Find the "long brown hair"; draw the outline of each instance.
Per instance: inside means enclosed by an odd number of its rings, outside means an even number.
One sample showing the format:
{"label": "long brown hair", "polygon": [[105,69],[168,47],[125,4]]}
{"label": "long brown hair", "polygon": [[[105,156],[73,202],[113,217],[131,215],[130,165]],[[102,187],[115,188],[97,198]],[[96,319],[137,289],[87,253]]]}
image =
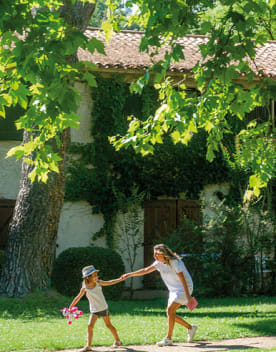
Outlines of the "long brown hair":
{"label": "long brown hair", "polygon": [[177,260],[181,260],[181,258],[178,254],[173,252],[169,247],[164,244],[158,244],[154,246],[154,251],[155,251],[163,255],[165,260],[165,263],[168,264],[170,263],[170,260],[177,259]]}
{"label": "long brown hair", "polygon": [[93,273],[92,274],[84,278],[82,283],[82,287],[88,287],[86,286],[90,284]]}

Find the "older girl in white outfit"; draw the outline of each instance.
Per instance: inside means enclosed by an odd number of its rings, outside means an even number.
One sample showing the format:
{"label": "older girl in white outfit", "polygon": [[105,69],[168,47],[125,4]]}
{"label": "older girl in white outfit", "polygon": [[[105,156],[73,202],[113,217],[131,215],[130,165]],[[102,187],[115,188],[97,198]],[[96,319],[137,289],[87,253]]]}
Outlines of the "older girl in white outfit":
{"label": "older girl in white outfit", "polygon": [[102,286],[107,286],[116,284],[123,280],[122,278],[106,281],[98,280],[98,274],[99,270],[96,270],[93,265],[82,268],[82,272],[83,284],[81,289],[79,293],[73,300],[69,308],[74,307],[85,294],[89,300],[90,310],[90,316],[88,326],[88,331],[87,344],[81,351],[83,352],[92,350],[91,343],[92,345],[93,329],[98,317],[102,317],[106,325],[110,330],[115,339],[115,341],[112,347],[118,347],[122,344],[120,340],[116,329],[111,323],[109,315],[108,306],[102,291]]}
{"label": "older girl in white outfit", "polygon": [[195,325],[191,325],[176,314],[177,309],[182,305],[187,305],[192,299],[191,295],[193,290],[193,284],[192,279],[182,260],[177,254],[172,252],[165,244],[159,244],[154,247],[154,256],[155,260],[152,265],[134,272],[129,273],[122,275],[123,280],[129,277],[146,275],[156,270],[160,272],[161,277],[169,290],[169,297],[167,309],[168,323],[168,329],[167,336],[157,343],[158,346],[163,346],[172,345],[172,335],[175,322],[180,324],[188,329],[188,342],[192,342],[197,328]]}

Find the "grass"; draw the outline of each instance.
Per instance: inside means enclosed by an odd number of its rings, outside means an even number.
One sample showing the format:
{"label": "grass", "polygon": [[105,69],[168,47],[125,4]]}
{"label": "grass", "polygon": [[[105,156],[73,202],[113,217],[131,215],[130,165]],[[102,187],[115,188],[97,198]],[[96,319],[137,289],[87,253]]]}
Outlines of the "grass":
{"label": "grass", "polygon": [[[78,320],[74,321],[72,325],[68,325],[59,310],[64,307],[69,306],[71,299],[62,296],[53,291],[41,293],[35,293],[23,299],[16,299],[0,298],[0,352],[15,351],[36,352],[58,350],[69,348],[78,348],[86,344],[87,324],[89,314],[88,307],[88,302],[85,297],[79,303],[79,307],[85,314]],[[179,313],[185,320],[200,327],[196,336],[196,340],[215,340],[254,336],[276,336],[276,297],[260,297],[228,298],[199,299],[199,305],[192,313],[183,308],[179,309]],[[120,301],[108,302],[111,314],[111,321],[118,331],[120,337],[124,344],[152,344],[166,335],[167,321],[165,312],[166,304],[166,298],[147,301]],[[104,324],[103,320],[99,319],[95,325],[93,345],[110,345],[113,341],[113,337]],[[184,341],[187,333],[176,323],[173,340],[177,342]]]}
{"label": "grass", "polygon": [[[242,350],[234,348],[233,350],[236,352],[246,352],[244,351],[249,352],[275,352],[275,348],[268,349],[252,348],[254,349],[248,348],[250,349],[246,348],[243,348]],[[220,351],[215,351],[217,352],[222,351],[224,350],[218,350]]]}

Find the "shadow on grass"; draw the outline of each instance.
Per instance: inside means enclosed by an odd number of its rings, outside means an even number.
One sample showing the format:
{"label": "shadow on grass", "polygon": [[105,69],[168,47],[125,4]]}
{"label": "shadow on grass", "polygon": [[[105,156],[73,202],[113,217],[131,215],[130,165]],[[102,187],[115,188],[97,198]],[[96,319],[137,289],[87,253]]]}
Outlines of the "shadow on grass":
{"label": "shadow on grass", "polygon": [[[200,307],[191,312],[184,308],[179,309],[179,315],[190,316],[196,318],[209,318],[213,319],[228,318],[251,318],[268,319],[270,321],[276,317],[276,311],[265,312],[259,311],[258,304],[276,304],[276,297],[272,297],[258,296],[260,297],[231,298],[199,299]],[[72,303],[72,297],[63,296],[52,290],[45,292],[40,292],[34,293],[25,298],[19,299],[6,298],[0,297],[0,318],[7,319],[15,319],[30,320],[38,318],[57,318],[61,317],[60,309],[67,307]],[[108,301],[112,316],[120,315],[141,316],[166,316],[167,299],[162,298],[149,301]],[[84,314],[89,313],[89,305],[85,296],[78,304],[79,309],[83,310]],[[220,307],[231,307],[231,311],[215,311],[211,310]],[[248,310],[240,312],[240,307],[249,306]],[[204,308],[204,311],[199,309]]]}
{"label": "shadow on grass", "polygon": [[204,342],[199,342],[194,345],[194,348],[198,348],[201,352],[203,350],[201,349],[206,349],[206,351],[219,351],[238,350],[252,350],[252,346],[248,346],[240,344],[241,345],[234,345],[228,344],[224,346],[225,345],[216,345],[212,343]]}
{"label": "shadow on grass", "polygon": [[[185,319],[193,318],[204,319],[208,318],[209,319],[236,319],[237,317],[240,319],[271,319],[276,318],[276,312],[260,312],[256,314],[253,312],[248,311],[248,312],[233,311],[231,312],[200,312],[200,313],[185,311],[185,312],[181,311],[177,313],[177,314]],[[149,311],[138,310],[136,309],[127,314],[133,316],[141,316],[145,317],[150,316],[166,316],[166,308],[161,309],[163,310],[153,312]],[[111,310],[113,316],[121,313]]]}
{"label": "shadow on grass", "polygon": [[276,304],[276,296],[244,296],[242,297],[225,297],[203,298],[198,297],[200,298],[198,300],[200,304],[200,306],[208,307],[210,308],[220,306],[220,307],[237,306],[242,307],[250,305],[250,306],[254,305],[263,304]]}
{"label": "shadow on grass", "polygon": [[260,335],[276,336],[276,317],[275,319],[271,319],[255,321],[254,324],[250,324],[246,322],[242,323],[244,322],[233,323],[233,325],[243,329],[245,328],[256,334],[262,336]]}

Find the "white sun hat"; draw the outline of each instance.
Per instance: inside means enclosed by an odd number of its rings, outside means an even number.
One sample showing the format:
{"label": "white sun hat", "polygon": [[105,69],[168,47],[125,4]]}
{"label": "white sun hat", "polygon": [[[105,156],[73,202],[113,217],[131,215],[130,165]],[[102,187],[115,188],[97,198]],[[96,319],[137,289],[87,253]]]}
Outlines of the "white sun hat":
{"label": "white sun hat", "polygon": [[88,277],[89,276],[95,272],[99,272],[99,270],[95,269],[96,268],[92,265],[88,266],[87,266],[82,269],[82,278]]}

